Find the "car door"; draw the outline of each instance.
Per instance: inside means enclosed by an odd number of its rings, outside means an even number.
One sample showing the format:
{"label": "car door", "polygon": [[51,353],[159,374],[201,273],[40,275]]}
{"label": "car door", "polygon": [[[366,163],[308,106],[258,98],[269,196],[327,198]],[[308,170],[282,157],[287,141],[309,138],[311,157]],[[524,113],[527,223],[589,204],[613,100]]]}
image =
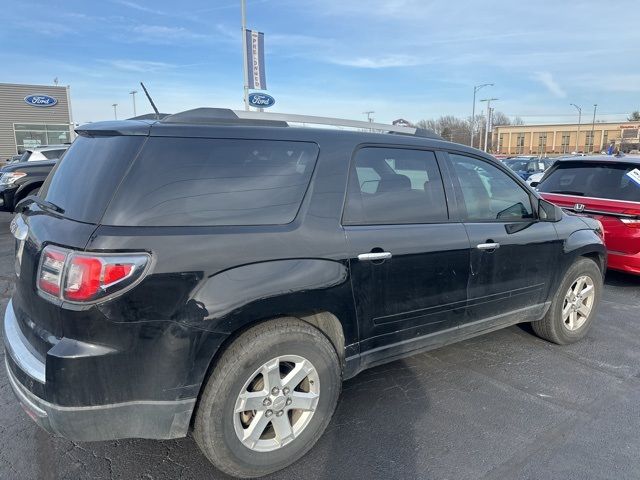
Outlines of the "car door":
{"label": "car door", "polygon": [[469,241],[462,223],[450,220],[442,175],[434,152],[414,149],[369,146],[357,150],[352,161],[343,223],[350,251],[351,278],[360,331],[360,347],[362,354],[371,349],[388,350],[382,356],[392,356],[399,349],[409,350],[408,342],[445,329],[456,328],[465,313],[466,291],[469,272]]}
{"label": "car door", "polygon": [[468,286],[468,302],[464,324],[493,319],[509,323],[509,317],[525,321],[541,315],[550,294],[550,289],[562,251],[562,245],[552,223],[538,221],[536,197],[504,168],[489,160],[453,152],[448,153],[455,191],[470,242],[470,276]]}

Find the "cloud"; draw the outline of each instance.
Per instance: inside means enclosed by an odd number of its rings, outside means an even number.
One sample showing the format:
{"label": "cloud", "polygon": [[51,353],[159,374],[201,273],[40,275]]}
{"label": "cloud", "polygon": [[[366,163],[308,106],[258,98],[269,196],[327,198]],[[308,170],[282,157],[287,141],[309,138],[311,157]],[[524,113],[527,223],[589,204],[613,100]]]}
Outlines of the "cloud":
{"label": "cloud", "polygon": [[201,41],[210,38],[206,35],[198,33],[184,27],[180,27],[160,25],[139,24],[130,28],[130,32],[134,35],[129,40],[152,44],[171,44],[186,40],[196,40]]}
{"label": "cloud", "polygon": [[154,72],[171,68],[174,68],[178,65],[163,62],[149,61],[143,61],[122,59],[120,60],[113,60],[105,62],[112,67],[121,70],[129,72]]}
{"label": "cloud", "polygon": [[122,5],[132,9],[147,13],[152,13],[160,15],[167,15],[166,12],[161,11],[156,9],[153,9],[143,5],[141,5],[135,2],[126,0],[114,0],[114,3]]}
{"label": "cloud", "polygon": [[376,69],[396,67],[407,67],[420,65],[424,63],[421,59],[413,56],[401,54],[391,54],[378,57],[365,57],[343,58],[328,58],[329,63],[333,63],[339,65],[359,68]]}
{"label": "cloud", "polygon": [[551,73],[544,71],[536,72],[534,78],[543,85],[545,86],[550,93],[559,98],[566,98],[567,94],[562,88],[554,79]]}

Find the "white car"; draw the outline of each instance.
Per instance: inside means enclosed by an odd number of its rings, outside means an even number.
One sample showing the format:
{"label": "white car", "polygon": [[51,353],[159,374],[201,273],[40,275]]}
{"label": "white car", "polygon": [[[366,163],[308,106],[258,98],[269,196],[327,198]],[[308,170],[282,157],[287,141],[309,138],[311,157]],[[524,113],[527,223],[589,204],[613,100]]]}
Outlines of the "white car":
{"label": "white car", "polygon": [[58,159],[66,152],[70,145],[64,144],[62,145],[54,145],[30,148],[25,149],[21,156],[17,159],[12,161],[24,162],[27,161],[40,161]]}
{"label": "white car", "polygon": [[544,175],[545,172],[539,172],[531,175],[527,178],[526,183],[530,186],[535,187],[540,181]]}

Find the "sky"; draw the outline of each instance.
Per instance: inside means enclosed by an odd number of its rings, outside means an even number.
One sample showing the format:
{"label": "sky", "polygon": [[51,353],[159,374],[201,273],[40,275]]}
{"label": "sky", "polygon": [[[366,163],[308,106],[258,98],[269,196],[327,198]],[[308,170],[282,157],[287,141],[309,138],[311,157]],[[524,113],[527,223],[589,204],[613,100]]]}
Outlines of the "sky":
{"label": "sky", "polygon": [[[271,111],[363,119],[365,111],[374,111],[374,120],[387,123],[399,117],[414,121],[447,115],[470,116],[474,84],[495,83],[479,91],[478,100],[494,96],[496,109],[530,123],[575,122],[578,114],[570,102],[583,107],[583,118],[592,119],[594,104],[598,104],[597,120],[618,121],[640,106],[640,35],[637,0],[537,0],[530,2],[503,0],[247,0],[247,27],[265,33],[267,92],[277,100]],[[55,77],[61,85],[70,85],[74,120],[80,123],[114,118],[112,104],[117,102],[120,119],[134,115],[130,91],[137,90],[137,114],[151,111],[138,85],[144,81],[160,111],[170,113],[203,106],[243,109],[240,0],[148,0],[61,1],[3,0],[3,27],[0,31],[0,83],[52,84]]]}

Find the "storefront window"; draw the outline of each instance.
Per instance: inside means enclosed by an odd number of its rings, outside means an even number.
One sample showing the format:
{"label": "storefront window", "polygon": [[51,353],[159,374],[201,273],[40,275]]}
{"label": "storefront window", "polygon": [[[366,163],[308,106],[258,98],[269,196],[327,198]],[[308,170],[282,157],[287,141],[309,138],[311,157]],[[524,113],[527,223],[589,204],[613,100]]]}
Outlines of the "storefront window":
{"label": "storefront window", "polygon": [[19,151],[40,146],[68,143],[71,141],[69,126],[64,124],[14,124],[14,129],[16,144]]}

